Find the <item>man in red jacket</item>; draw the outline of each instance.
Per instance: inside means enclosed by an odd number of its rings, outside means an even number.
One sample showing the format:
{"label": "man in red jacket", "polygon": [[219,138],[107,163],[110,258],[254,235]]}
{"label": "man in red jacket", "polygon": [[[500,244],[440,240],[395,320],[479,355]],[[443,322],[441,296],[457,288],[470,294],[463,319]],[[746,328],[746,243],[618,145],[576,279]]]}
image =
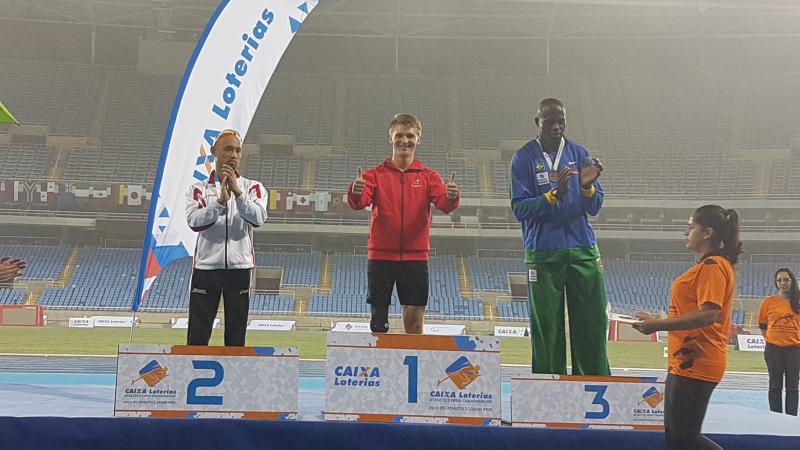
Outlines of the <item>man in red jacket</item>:
{"label": "man in red jacket", "polygon": [[389,137],[393,147],[393,155],[376,167],[365,172],[359,167],[357,177],[348,190],[348,204],[356,211],[372,206],[368,246],[368,302],[371,306],[371,331],[376,332],[388,332],[388,314],[393,288],[396,282],[403,317],[404,329],[407,334],[422,334],[424,314],[428,299],[428,271],[429,241],[432,203],[441,211],[448,214],[458,208],[460,196],[453,172],[447,185],[438,173],[415,159],[415,150],[419,144],[422,131],[421,121],[411,114],[396,114],[389,125]]}

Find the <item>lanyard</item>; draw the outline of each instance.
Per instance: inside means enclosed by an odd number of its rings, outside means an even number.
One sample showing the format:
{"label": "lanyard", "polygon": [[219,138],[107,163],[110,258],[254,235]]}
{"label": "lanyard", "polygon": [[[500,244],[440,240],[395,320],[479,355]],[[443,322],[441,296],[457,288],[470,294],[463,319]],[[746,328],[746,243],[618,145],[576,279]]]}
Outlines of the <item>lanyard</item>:
{"label": "lanyard", "polygon": [[[549,171],[553,172],[557,171],[558,165],[562,156],[563,151],[565,144],[565,139],[562,137],[556,156],[555,161],[552,161],[549,154],[542,148],[544,157],[548,165]],[[541,143],[539,140],[540,146],[541,148]]]}

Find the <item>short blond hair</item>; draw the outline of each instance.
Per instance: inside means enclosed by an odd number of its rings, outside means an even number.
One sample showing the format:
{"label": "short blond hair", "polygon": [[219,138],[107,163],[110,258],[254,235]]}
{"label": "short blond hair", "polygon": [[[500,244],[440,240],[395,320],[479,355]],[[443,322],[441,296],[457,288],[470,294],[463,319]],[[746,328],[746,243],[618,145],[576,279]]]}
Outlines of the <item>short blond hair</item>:
{"label": "short blond hair", "polygon": [[417,117],[412,114],[408,113],[399,113],[394,116],[390,122],[388,131],[391,137],[392,130],[395,126],[400,125],[404,125],[413,128],[417,130],[420,136],[422,135],[422,126],[421,122]]}

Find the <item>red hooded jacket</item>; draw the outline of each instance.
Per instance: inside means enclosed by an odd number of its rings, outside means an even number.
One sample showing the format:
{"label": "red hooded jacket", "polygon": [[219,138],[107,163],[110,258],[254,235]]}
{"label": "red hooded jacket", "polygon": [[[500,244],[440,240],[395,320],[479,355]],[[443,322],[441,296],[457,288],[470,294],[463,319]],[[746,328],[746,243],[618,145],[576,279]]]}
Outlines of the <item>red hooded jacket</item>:
{"label": "red hooded jacket", "polygon": [[460,193],[452,200],[448,199],[446,186],[438,172],[423,165],[419,160],[415,160],[405,171],[401,171],[388,157],[383,163],[372,169],[365,171],[362,175],[365,181],[365,188],[360,196],[354,194],[352,182],[348,191],[348,204],[356,211],[372,206],[368,245],[368,260],[406,261],[428,261],[430,245],[431,202],[440,210],[448,214],[458,207],[460,199]]}

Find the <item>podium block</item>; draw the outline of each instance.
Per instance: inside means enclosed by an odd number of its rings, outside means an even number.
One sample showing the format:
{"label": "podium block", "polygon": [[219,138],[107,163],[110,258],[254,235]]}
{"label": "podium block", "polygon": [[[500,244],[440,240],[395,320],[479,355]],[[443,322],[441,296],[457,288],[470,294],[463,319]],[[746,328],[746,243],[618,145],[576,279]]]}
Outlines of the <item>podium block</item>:
{"label": "podium block", "polygon": [[114,416],[137,417],[203,418],[241,418],[283,420],[296,419],[298,406],[299,356],[297,348],[251,347],[220,347],[153,345],[120,345],[118,356]]}
{"label": "podium block", "polygon": [[528,427],[625,429],[637,430],[663,430],[664,410],[664,382],[652,377],[601,377],[533,374],[512,378],[512,425]]}
{"label": "podium block", "polygon": [[325,420],[490,425],[499,425],[501,410],[499,339],[494,337],[381,334],[329,332],[327,342]]}

